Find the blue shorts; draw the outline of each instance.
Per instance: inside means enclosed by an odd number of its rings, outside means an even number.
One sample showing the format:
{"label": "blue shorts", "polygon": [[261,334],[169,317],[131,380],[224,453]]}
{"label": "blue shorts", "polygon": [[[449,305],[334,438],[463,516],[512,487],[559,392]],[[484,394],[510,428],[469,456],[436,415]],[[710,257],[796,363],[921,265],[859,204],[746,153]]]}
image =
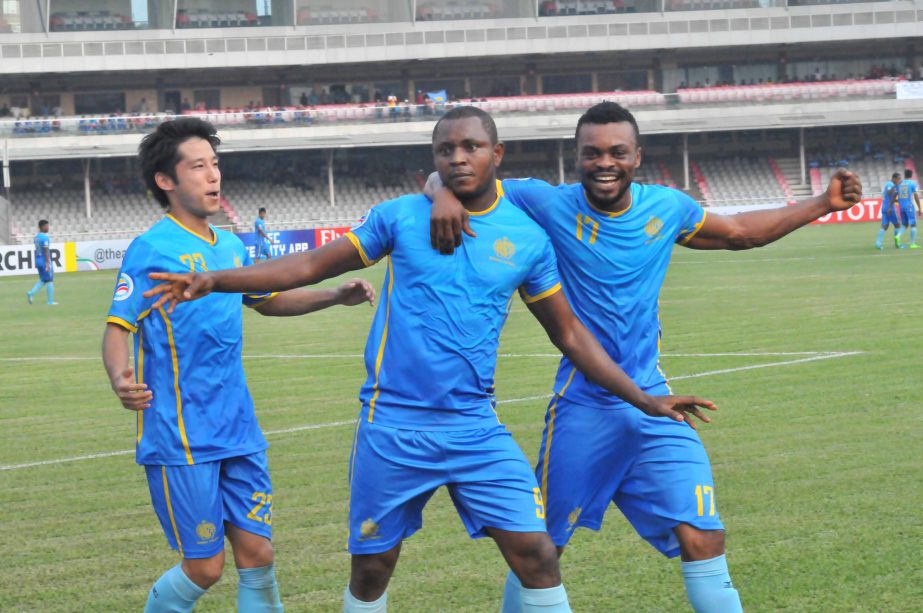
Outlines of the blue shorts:
{"label": "blue shorts", "polygon": [[44,264],[37,266],[37,271],[39,275],[41,281],[45,283],[53,282],[54,276],[54,270],[53,266],[48,268],[48,270],[44,269]]}
{"label": "blue shorts", "polygon": [[887,228],[889,224],[897,227],[901,225],[898,216],[897,206],[891,206],[887,211],[883,209],[882,212],[882,221],[881,219],[882,228]]}
{"label": "blue shorts", "polygon": [[909,205],[900,205],[900,214],[903,226],[916,226],[916,208],[911,204]]}
{"label": "blue shorts", "polygon": [[545,532],[544,507],[533,472],[523,453],[503,425],[480,429],[460,431],[417,431],[389,428],[360,420],[357,424],[354,444],[350,461],[349,552],[353,554],[372,554],[388,551],[421,528],[423,508],[438,487],[446,486],[465,527],[472,538],[486,536],[485,527],[517,532]]}
{"label": "blue shorts", "polygon": [[271,251],[271,246],[268,240],[258,241],[256,251],[256,259],[266,258],[270,257]]}
{"label": "blue shorts", "polygon": [[[578,525],[599,531],[607,506],[613,501],[639,534],[656,549],[668,557],[679,556],[680,548],[673,528],[682,523],[704,530],[723,530],[715,502],[715,490],[709,460],[697,433],[687,424],[663,418],[649,417],[634,407],[600,408],[580,405],[555,395],[549,406],[536,472],[547,507],[547,528],[557,546],[565,545]],[[665,387],[650,393],[668,393]]]}
{"label": "blue shorts", "polygon": [[272,539],[272,490],[265,450],[258,453],[199,464],[170,466],[149,465],[145,467],[153,506],[170,545],[186,559],[210,558],[224,549],[225,521],[243,530]]}

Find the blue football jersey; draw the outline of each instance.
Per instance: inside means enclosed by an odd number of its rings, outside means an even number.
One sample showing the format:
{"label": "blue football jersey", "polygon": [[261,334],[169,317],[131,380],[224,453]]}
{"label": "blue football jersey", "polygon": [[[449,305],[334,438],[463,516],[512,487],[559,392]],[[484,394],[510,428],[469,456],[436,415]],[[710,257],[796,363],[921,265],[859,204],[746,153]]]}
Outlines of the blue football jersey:
{"label": "blue football jersey", "polygon": [[254,230],[257,236],[257,240],[264,240],[263,234],[260,231],[266,232],[266,224],[264,219],[257,217],[254,223]]}
{"label": "blue football jersey", "polygon": [[555,255],[547,235],[521,211],[500,197],[489,210],[471,216],[471,225],[478,238],[466,237],[452,256],[440,255],[430,244],[430,200],[419,194],[381,203],[369,211],[364,220],[347,234],[367,266],[388,255],[382,299],[376,312],[365,349],[367,379],[361,390],[362,418],[380,425],[411,430],[460,430],[496,426],[494,379],[499,336],[517,287],[526,302],[540,300],[560,290]]}
{"label": "blue football jersey", "polygon": [[253,307],[273,296],[212,293],[201,299],[181,304],[169,315],[163,307],[152,312],[153,299],[141,295],[157,283],[148,278],[148,273],[156,271],[175,272],[217,270],[252,264],[247,249],[235,235],[212,227],[213,239],[208,241],[168,215],[131,243],[122,263],[107,320],[134,333],[135,370],[138,381],[144,382],[153,393],[151,408],[137,412],[136,460],[140,464],[173,465],[198,463],[258,452],[268,447],[256,419],[253,402],[246,384],[242,363],[242,303]]}
{"label": "blue football jersey", "polygon": [[44,268],[45,264],[45,249],[48,249],[50,255],[50,238],[48,234],[43,232],[38,232],[34,238],[36,268]]}
{"label": "blue football jersey", "polygon": [[[502,181],[503,195],[521,208],[548,233],[557,255],[564,291],[578,317],[595,336],[614,361],[643,389],[650,389],[667,380],[659,364],[661,329],[659,319],[659,296],[674,244],[689,241],[705,221],[705,211],[692,198],[677,190],[655,185],[630,184],[631,204],[624,211],[613,213],[598,209],[588,202],[581,184],[550,185],[540,180],[525,179]],[[563,356],[555,381],[555,392],[577,403],[595,406],[625,406],[624,402],[586,378]]]}
{"label": "blue football jersey", "polygon": [[885,211],[885,207],[891,205],[890,199],[894,196],[895,188],[895,184],[889,180],[884,185],[882,195],[882,206]]}
{"label": "blue football jersey", "polygon": [[908,179],[903,179],[897,186],[897,201],[902,208],[911,207],[914,203],[913,194],[918,191],[918,185],[914,180]]}

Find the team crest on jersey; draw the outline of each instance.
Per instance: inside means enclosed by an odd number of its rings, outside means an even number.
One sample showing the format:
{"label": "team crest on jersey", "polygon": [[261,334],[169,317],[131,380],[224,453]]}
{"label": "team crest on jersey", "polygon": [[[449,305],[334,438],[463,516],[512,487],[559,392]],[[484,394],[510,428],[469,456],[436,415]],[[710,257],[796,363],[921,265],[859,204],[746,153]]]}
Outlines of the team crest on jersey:
{"label": "team crest on jersey", "polygon": [[199,543],[207,543],[214,538],[217,530],[215,524],[205,520],[202,520],[196,527],[196,533],[199,538]]}
{"label": "team crest on jersey", "polygon": [[368,520],[363,521],[360,527],[360,538],[361,540],[378,538],[379,525],[370,518],[366,519]]}
{"label": "team crest on jersey", "polygon": [[643,228],[649,238],[644,244],[648,244],[661,239],[662,237],[660,233],[664,225],[664,221],[652,215]]}
{"label": "team crest on jersey", "polygon": [[113,301],[124,301],[132,295],[134,287],[134,283],[131,277],[125,273],[120,273],[115,289]]}
{"label": "team crest on jersey", "polygon": [[242,267],[242,262],[240,258],[240,257],[235,255],[233,261],[234,261],[234,265],[237,269],[238,268]]}
{"label": "team crest on jersey", "polygon": [[360,228],[365,222],[368,218],[371,212],[370,208],[365,214],[361,216],[357,222],[350,229],[353,230]]}

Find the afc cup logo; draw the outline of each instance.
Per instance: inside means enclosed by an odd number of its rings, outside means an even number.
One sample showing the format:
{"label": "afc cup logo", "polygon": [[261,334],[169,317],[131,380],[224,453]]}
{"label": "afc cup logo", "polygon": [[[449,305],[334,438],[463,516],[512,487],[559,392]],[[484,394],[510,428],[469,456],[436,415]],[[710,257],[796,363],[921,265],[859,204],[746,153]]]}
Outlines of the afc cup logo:
{"label": "afc cup logo", "polygon": [[115,289],[113,301],[123,301],[130,297],[133,293],[134,285],[132,278],[127,273],[120,273]]}

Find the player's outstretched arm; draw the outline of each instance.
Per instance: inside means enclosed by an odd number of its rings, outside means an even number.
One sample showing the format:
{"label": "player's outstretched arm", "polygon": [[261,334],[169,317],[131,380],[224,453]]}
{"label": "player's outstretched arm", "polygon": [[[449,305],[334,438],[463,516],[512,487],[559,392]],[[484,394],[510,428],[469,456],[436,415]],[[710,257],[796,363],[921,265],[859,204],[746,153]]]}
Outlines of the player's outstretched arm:
{"label": "player's outstretched arm", "polygon": [[164,281],[144,293],[144,297],[160,296],[151,308],[156,309],[169,302],[168,313],[172,311],[178,303],[203,297],[212,292],[233,293],[249,293],[280,292],[316,283],[365,266],[358,251],[347,238],[341,237],[315,250],[293,254],[247,267],[197,273],[174,273],[158,272],[149,274],[150,279]]}
{"label": "player's outstretched arm", "polygon": [[433,171],[429,177],[424,187],[424,194],[433,201],[430,229],[432,247],[439,250],[443,254],[450,254],[461,245],[462,231],[472,237],[477,236],[470,226],[470,215],[459,200],[451,191],[444,187],[438,173]]}
{"label": "player's outstretched arm", "polygon": [[705,422],[711,421],[699,408],[717,410],[716,406],[711,401],[692,396],[652,396],[641,390],[609,356],[596,339],[574,314],[563,292],[559,291],[541,300],[527,304],[530,310],[545,329],[550,339],[587,378],[651,416],[666,417],[679,421],[685,421],[694,427],[691,414]]}
{"label": "player's outstretched arm", "polygon": [[111,386],[124,408],[137,411],[149,408],[153,396],[146,384],[135,382],[133,369],[129,366],[129,350],[128,343],[129,331],[115,324],[108,323],[104,334],[102,352],[104,365],[108,374]]}
{"label": "player's outstretched arm", "polygon": [[334,289],[311,290],[307,289],[296,289],[283,292],[267,302],[255,307],[255,311],[268,316],[297,316],[321,310],[335,305],[354,306],[367,302],[374,307],[375,295],[375,289],[373,285],[364,279],[354,278],[343,283]]}
{"label": "player's outstretched arm", "polygon": [[862,186],[858,175],[844,169],[839,169],[832,177],[824,194],[798,202],[794,205],[765,210],[752,211],[730,216],[725,216],[709,213],[699,231],[684,245],[696,249],[718,249],[741,250],[764,246],[813,221],[826,214],[847,209],[858,203],[862,197]]}

